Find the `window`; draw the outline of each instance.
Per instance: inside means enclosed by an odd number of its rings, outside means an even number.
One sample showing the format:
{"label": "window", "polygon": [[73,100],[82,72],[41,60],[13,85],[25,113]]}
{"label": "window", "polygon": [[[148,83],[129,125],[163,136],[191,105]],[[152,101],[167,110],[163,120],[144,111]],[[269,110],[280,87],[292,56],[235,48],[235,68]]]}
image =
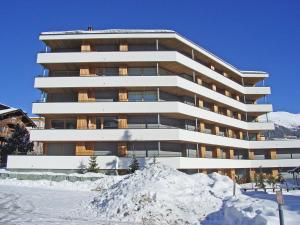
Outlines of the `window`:
{"label": "window", "polygon": [[116,68],[96,68],[96,72],[95,70],[96,75],[101,76],[118,76],[119,74],[119,68],[115,67]]}
{"label": "window", "polygon": [[156,101],[157,99],[157,93],[154,91],[149,91],[141,92],[143,91],[139,91],[135,92],[130,92],[128,93],[128,97],[129,101]]}
{"label": "window", "polygon": [[156,76],[157,72],[156,73],[156,68],[152,67],[148,67],[146,68],[128,68],[128,75],[131,76]]}
{"label": "window", "polygon": [[129,91],[128,96],[129,101],[142,101],[142,93],[140,92],[130,92]]}
{"label": "window", "polygon": [[76,129],[77,125],[76,127],[76,120],[66,120],[65,126],[67,126],[64,128],[69,129]]}
{"label": "window", "polygon": [[54,129],[64,129],[64,120],[52,120],[51,123],[51,128]]}
{"label": "window", "polygon": [[103,120],[103,128],[106,129],[114,129],[118,128],[118,119],[115,117],[104,117]]}
{"label": "window", "polygon": [[143,94],[143,100],[146,101],[156,101],[157,99],[157,97],[156,92],[152,91],[145,91]]}

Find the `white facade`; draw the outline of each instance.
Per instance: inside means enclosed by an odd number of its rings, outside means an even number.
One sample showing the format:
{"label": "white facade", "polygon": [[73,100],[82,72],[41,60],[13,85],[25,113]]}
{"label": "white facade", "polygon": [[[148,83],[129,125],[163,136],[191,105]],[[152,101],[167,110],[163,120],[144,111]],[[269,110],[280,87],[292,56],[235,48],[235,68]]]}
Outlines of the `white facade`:
{"label": "white facade", "polygon": [[[27,157],[26,163],[22,163],[18,157],[10,157],[8,168],[36,168],[55,169],[54,160],[58,169],[75,169],[80,160],[87,160],[88,155],[99,154],[100,165],[105,169],[110,169],[113,161],[127,162],[130,155],[135,154],[148,158],[154,155],[162,162],[179,169],[211,169],[224,170],[228,175],[233,176],[235,169],[243,168],[254,169],[260,167],[271,169],[274,174],[279,167],[290,168],[300,163],[300,141],[277,141],[265,140],[265,131],[274,130],[274,124],[269,122],[257,122],[257,117],[272,111],[272,105],[263,102],[264,97],[271,93],[270,88],[260,85],[270,75],[260,71],[241,71],[173,31],[161,30],[108,30],[100,31],[47,32],[40,35],[40,39],[47,45],[46,52],[37,54],[37,62],[45,68],[44,75],[35,78],[34,87],[42,91],[43,95],[40,102],[33,103],[33,113],[45,117],[45,129],[36,129],[31,131],[31,140],[44,143],[44,157]],[[291,159],[280,159],[281,155],[286,156],[282,149],[286,149],[287,155],[291,154]],[[112,169],[126,169],[127,164],[123,163]],[[66,156],[57,156],[57,146],[62,149],[59,155]],[[176,156],[175,158],[163,157],[167,155]],[[57,163],[61,161],[69,163]]]}

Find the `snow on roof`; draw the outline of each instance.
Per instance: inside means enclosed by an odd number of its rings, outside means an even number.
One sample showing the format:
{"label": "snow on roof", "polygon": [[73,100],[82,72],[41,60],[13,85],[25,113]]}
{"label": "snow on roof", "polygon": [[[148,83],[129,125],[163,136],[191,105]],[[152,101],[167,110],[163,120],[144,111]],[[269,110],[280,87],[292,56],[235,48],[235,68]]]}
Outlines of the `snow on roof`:
{"label": "snow on roof", "polygon": [[250,71],[240,70],[240,72],[246,74],[244,73],[249,74],[269,74],[267,72],[261,71]]}
{"label": "snow on roof", "polygon": [[156,29],[107,29],[105,30],[94,30],[90,31],[84,30],[80,30],[62,31],[45,32],[41,32],[41,35],[55,35],[74,34],[116,34],[123,33],[121,34],[127,33],[125,34],[132,33],[174,33],[176,32],[172,30]]}
{"label": "snow on roof", "polygon": [[18,110],[19,109],[14,108],[10,108],[8,109],[0,110],[0,115],[1,115],[11,112]]}
{"label": "snow on roof", "polygon": [[35,124],[28,116],[26,112],[21,109],[13,108],[6,105],[0,103],[1,106],[9,107],[8,108],[0,110],[0,115],[4,115],[12,112],[16,112],[14,111],[22,113],[23,116],[28,120],[28,124],[34,126],[35,126]]}

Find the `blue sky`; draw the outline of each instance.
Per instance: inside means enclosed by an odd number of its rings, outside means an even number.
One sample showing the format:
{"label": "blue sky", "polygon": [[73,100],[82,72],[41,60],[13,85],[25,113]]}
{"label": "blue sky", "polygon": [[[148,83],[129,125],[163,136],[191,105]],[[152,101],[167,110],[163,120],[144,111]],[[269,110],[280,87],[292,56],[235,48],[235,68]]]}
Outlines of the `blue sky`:
{"label": "blue sky", "polygon": [[39,98],[39,91],[33,88],[34,76],[40,74],[42,69],[36,62],[36,56],[37,52],[44,49],[43,45],[38,39],[39,33],[43,31],[52,31],[84,29],[91,25],[96,29],[125,28],[164,29],[173,29],[242,70],[261,70],[269,72],[271,77],[265,83],[272,87],[272,94],[268,99],[273,105],[275,111],[288,111],[300,114],[300,90],[299,86],[300,46],[300,1],[294,0],[281,1],[277,0],[250,0],[246,1],[230,0],[223,1],[217,0],[203,1],[197,0],[174,1],[164,0],[158,1],[154,0],[148,1],[137,0],[67,1],[58,0],[44,1],[21,1],[7,0],[1,2],[0,13],[0,38],[1,42],[0,61],[1,68],[0,72],[1,82],[0,101],[14,107],[19,107],[31,114],[31,103]]}

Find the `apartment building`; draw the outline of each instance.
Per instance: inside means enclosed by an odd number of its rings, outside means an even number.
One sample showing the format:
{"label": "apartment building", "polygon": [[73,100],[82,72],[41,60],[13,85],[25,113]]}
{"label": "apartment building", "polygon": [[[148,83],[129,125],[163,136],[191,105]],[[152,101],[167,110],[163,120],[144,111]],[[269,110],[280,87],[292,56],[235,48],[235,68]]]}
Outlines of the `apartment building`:
{"label": "apartment building", "polygon": [[[274,129],[274,124],[269,122],[258,122],[257,117],[272,111],[272,105],[263,101],[271,92],[269,87],[264,86],[264,80],[269,76],[267,72],[255,71],[243,71],[238,69],[172,30],[94,30],[90,28],[86,31],[44,32],[40,36],[46,47],[45,51],[38,53],[37,61],[44,69],[44,73],[35,78],[35,88],[40,90],[42,94],[41,100],[33,103],[33,113],[45,117],[45,129],[36,129],[31,131],[31,140],[43,143],[45,157],[35,158],[27,166],[33,168],[37,162],[47,161],[48,169],[60,168],[58,161],[64,164],[72,158],[73,169],[82,158],[92,155],[97,155],[102,169],[109,169],[116,160],[115,169],[124,169],[126,164],[119,163],[134,155],[144,160],[155,156],[162,162],[182,170],[206,172],[216,171],[233,177],[237,174],[253,178],[255,171],[262,168],[266,173],[277,174],[279,168],[285,170],[300,165],[300,144],[299,140],[281,141],[272,141],[263,136],[264,131]],[[50,156],[55,156],[56,161],[55,165],[50,166]]]}

